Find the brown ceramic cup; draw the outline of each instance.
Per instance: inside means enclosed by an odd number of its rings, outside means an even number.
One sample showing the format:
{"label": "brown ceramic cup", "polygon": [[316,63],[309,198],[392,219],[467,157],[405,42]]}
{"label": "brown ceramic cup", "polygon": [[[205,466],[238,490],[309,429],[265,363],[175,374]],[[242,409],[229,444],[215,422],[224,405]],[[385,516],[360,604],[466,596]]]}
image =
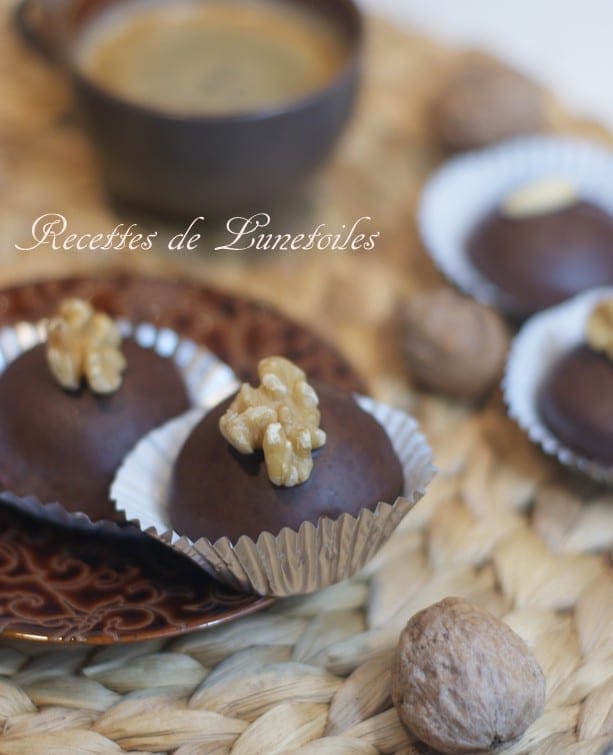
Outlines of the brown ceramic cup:
{"label": "brown ceramic cup", "polygon": [[326,159],[349,118],[358,88],[360,52],[363,32],[361,16],[353,0],[283,0],[315,11],[346,39],[346,58],[340,70],[324,86],[314,93],[275,108],[228,116],[179,116],[132,103],[106,91],[85,78],[74,66],[65,52],[71,50],[80,32],[92,17],[122,0],[62,0],[58,8],[45,8],[45,3],[58,6],[57,0],[24,0],[17,17],[22,33],[53,58],[64,63],[72,79],[83,119],[97,149],[105,182],[112,196],[117,200],[152,211],[177,216],[223,216],[241,211],[268,209],[279,200],[290,196]]}

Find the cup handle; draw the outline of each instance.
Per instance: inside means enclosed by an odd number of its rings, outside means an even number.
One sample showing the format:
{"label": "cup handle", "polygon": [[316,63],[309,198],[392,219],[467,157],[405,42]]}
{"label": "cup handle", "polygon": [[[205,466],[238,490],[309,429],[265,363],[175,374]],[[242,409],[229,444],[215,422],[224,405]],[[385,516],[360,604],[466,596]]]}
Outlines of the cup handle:
{"label": "cup handle", "polygon": [[57,31],[58,19],[52,8],[47,5],[48,0],[21,0],[15,8],[13,17],[15,28],[25,42],[38,53],[52,63],[59,63]]}

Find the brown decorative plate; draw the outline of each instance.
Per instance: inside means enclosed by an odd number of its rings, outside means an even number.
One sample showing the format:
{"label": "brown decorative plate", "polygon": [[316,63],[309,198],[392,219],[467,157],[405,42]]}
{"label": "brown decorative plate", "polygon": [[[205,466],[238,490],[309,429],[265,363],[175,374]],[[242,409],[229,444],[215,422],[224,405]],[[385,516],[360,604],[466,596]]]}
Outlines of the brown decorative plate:
{"label": "brown decorative plate", "polygon": [[[189,560],[140,533],[128,532],[112,536],[78,531],[36,520],[0,502],[0,637],[70,643],[102,644],[165,637],[217,624],[265,607],[271,600],[237,593],[211,579]],[[0,325],[26,320],[35,321],[52,313],[60,299],[70,296],[90,298],[95,305],[116,316],[166,326],[212,349],[244,379],[253,378],[258,359],[271,353],[285,353],[315,377],[364,393],[364,384],[334,348],[268,306],[183,282],[121,276],[95,279],[72,278],[15,287],[0,293]]]}
{"label": "brown decorative plate", "polygon": [[192,562],[144,535],[106,536],[55,526],[26,516],[5,506],[0,506],[0,636],[60,642],[97,644],[155,638],[213,625],[257,610],[268,604],[269,600],[234,592],[208,577]]}

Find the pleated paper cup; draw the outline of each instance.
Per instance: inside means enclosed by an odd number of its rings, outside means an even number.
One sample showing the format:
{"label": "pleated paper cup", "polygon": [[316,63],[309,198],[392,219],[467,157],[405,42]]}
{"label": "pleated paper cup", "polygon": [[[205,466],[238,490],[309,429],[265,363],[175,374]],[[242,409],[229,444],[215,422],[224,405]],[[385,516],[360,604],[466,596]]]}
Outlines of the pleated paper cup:
{"label": "pleated paper cup", "polygon": [[[185,382],[191,402],[196,406],[210,408],[238,388],[240,384],[231,368],[220,360],[210,351],[166,328],[159,328],[149,323],[134,324],[122,319],[117,321],[122,337],[134,339],[140,346],[151,349],[161,356],[174,361]],[[0,490],[0,502],[13,506],[24,512],[59,524],[103,531],[116,531],[120,529],[114,522],[92,521],[86,513],[68,511],[58,502],[41,502],[35,496],[19,495],[9,490]],[[37,323],[22,322],[0,329],[0,373],[7,369],[10,363],[22,354],[46,340],[45,321]]]}
{"label": "pleated paper cup", "polygon": [[350,577],[369,561],[423,494],[434,473],[431,451],[413,418],[404,413],[365,397],[356,397],[357,403],[384,427],[401,462],[404,476],[404,494],[391,502],[379,502],[370,509],[362,509],[356,517],[345,513],[335,520],[323,517],[315,524],[304,522],[297,531],[285,527],[277,535],[262,531],[256,541],[244,535],[234,543],[224,537],[213,543],[204,536],[195,542],[172,529],[168,508],[169,486],[174,463],[184,442],[207,411],[195,409],[153,431],[139,442],[120,468],[111,489],[112,497],[129,520],[135,520],[144,531],[192,559],[214,577],[236,589],[264,595],[284,596],[308,593]]}
{"label": "pleated paper cup", "polygon": [[512,315],[517,315],[504,292],[480,274],[468,257],[466,243],[472,231],[485,216],[502,202],[509,193],[525,185],[539,180],[553,178],[567,180],[576,187],[579,196],[613,213],[613,152],[605,147],[589,141],[555,136],[532,136],[507,141],[491,147],[463,154],[446,162],[428,181],[422,193],[418,211],[418,224],[423,244],[437,266],[449,280],[466,293],[487,304]]}
{"label": "pleated paper cup", "polygon": [[557,458],[560,463],[577,470],[602,483],[613,485],[613,468],[589,459],[567,448],[548,428],[541,419],[537,404],[539,390],[548,373],[562,355],[583,342],[587,318],[598,301],[613,296],[613,287],[601,287],[579,295],[561,304],[534,315],[524,325],[512,343],[503,382],[503,391],[509,414],[529,436],[531,440],[541,446],[544,452]]}

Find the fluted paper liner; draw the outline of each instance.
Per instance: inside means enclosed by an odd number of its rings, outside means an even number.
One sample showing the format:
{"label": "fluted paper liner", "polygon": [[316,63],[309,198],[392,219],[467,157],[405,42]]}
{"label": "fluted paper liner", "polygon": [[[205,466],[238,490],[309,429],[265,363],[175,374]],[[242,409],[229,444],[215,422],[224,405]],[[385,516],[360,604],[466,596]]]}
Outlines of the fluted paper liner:
{"label": "fluted paper liner", "polygon": [[384,427],[402,464],[404,476],[404,495],[391,502],[379,502],[373,510],[362,509],[357,517],[345,514],[335,520],[323,517],[315,524],[304,522],[297,532],[285,527],[277,536],[265,531],[255,541],[244,535],[234,544],[226,537],[213,543],[204,537],[194,542],[172,530],[167,508],[168,490],[174,461],[191,431],[204,415],[204,410],[193,410],[171,421],[144,437],[127,457],[118,472],[111,489],[112,497],[129,520],[136,520],[143,530],[191,558],[213,576],[239,590],[279,596],[308,593],[352,576],[374,555],[406,514],[421,497],[434,474],[431,452],[414,419],[404,413],[365,397],[355,397],[360,406],[374,416]]}
{"label": "fluted paper liner", "polygon": [[[161,356],[172,359],[176,364],[185,382],[192,404],[202,407],[212,407],[238,387],[239,383],[233,371],[210,351],[166,328],[159,328],[149,323],[133,324],[121,318],[117,322],[123,338],[131,337],[142,347],[152,349]],[[115,523],[103,521],[92,522],[86,513],[68,511],[58,502],[42,502],[33,496],[20,496],[9,490],[1,490],[0,497],[2,501],[25,512],[60,524],[104,531],[121,531]],[[23,322],[0,329],[0,374],[21,354],[46,340],[45,322],[35,323]]]}
{"label": "fluted paper liner", "polygon": [[613,486],[613,468],[589,459],[567,448],[549,429],[541,419],[537,406],[538,391],[544,379],[557,360],[566,352],[585,341],[584,337],[586,321],[597,302],[604,298],[613,297],[613,287],[602,287],[581,294],[561,304],[534,315],[524,325],[512,343],[503,382],[503,391],[509,414],[529,436],[532,441],[540,445],[546,453],[556,457],[560,463],[576,469],[600,482]]}
{"label": "fluted paper liner", "polygon": [[528,183],[545,178],[566,179],[575,186],[580,196],[613,212],[613,153],[603,145],[580,139],[556,136],[531,136],[511,140],[450,159],[429,179],[422,193],[418,213],[418,224],[424,245],[434,262],[447,278],[461,289],[484,303],[515,314],[504,293],[476,269],[467,255],[466,240],[477,224],[512,191]]}

